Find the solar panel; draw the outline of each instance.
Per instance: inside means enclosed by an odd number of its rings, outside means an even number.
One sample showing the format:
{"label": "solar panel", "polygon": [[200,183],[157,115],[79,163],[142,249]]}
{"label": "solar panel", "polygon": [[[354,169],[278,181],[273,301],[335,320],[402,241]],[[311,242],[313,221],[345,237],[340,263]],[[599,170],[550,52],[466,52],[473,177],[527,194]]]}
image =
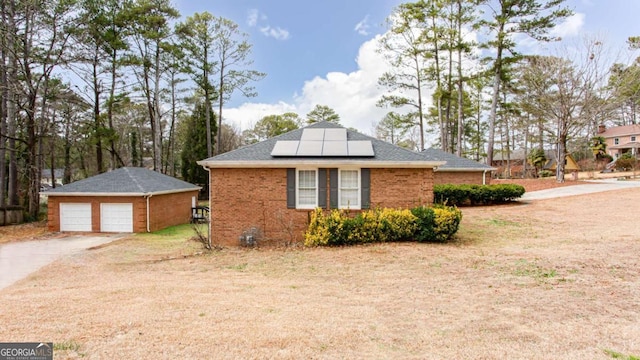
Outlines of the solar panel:
{"label": "solar panel", "polygon": [[347,129],[341,128],[331,128],[329,129],[303,129],[300,141],[277,141],[272,149],[271,156],[278,157],[303,157],[307,156],[314,157],[319,157],[323,156],[330,157],[363,157],[374,156],[373,147],[371,141],[347,141]]}
{"label": "solar panel", "polygon": [[324,140],[325,129],[303,129],[303,132],[301,136],[301,141],[320,141]]}
{"label": "solar panel", "polygon": [[330,141],[324,140],[323,147],[322,156],[347,156],[348,152],[347,141]]}
{"label": "solar panel", "polygon": [[333,128],[329,129],[325,129],[325,133],[324,138],[325,141],[347,141],[347,129],[343,128]]}
{"label": "solar panel", "polygon": [[271,153],[271,156],[296,156],[299,144],[299,141],[277,141]]}
{"label": "solar panel", "polygon": [[310,141],[312,140],[304,141],[301,140],[297,152],[297,156],[322,156],[323,141]]}
{"label": "solar panel", "polygon": [[371,141],[348,141],[348,156],[374,156],[374,153]]}

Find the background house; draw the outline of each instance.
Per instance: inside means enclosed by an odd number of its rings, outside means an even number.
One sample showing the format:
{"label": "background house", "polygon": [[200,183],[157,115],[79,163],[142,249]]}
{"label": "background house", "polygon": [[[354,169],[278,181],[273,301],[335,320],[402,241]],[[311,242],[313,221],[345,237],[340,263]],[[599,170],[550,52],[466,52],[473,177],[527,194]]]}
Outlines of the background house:
{"label": "background house", "polygon": [[309,220],[309,213],[317,207],[328,209],[341,208],[355,211],[375,207],[408,208],[423,204],[430,204],[433,200],[434,168],[445,164],[445,161],[427,159],[424,155],[359,133],[330,122],[320,122],[302,129],[298,129],[264,141],[197,162],[209,170],[210,186],[211,232],[214,243],[225,245],[238,245],[239,238],[248,232],[260,234],[265,240],[295,242],[301,241]]}
{"label": "background house", "polygon": [[196,206],[199,187],[163,174],[143,168],[125,167],[55,188],[42,194],[48,196],[48,227],[50,231],[115,232],[141,232],[156,231],[170,226],[187,223],[191,220],[192,208]]}
{"label": "background house", "polygon": [[41,173],[41,185],[48,188],[53,187],[55,181],[55,186],[59,186],[63,185],[64,169],[60,168],[52,169],[48,169],[43,169]]}
{"label": "background house", "polygon": [[623,154],[628,152],[634,155],[638,156],[638,150],[640,147],[640,125],[633,124],[635,125],[619,126],[608,128],[604,125],[600,125],[598,131],[598,136],[604,137],[607,145],[606,152],[615,160]]}

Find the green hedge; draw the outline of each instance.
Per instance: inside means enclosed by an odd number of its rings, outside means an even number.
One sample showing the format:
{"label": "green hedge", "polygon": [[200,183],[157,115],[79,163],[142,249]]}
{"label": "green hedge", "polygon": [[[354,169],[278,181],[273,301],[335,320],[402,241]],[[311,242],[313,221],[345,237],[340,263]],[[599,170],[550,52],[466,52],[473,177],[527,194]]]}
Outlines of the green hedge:
{"label": "green hedge", "polygon": [[516,200],[522,196],[525,192],[524,186],[513,184],[480,185],[470,184],[457,185],[449,184],[434,185],[434,203],[456,206],[465,205],[481,205],[503,203]]}
{"label": "green hedge", "polygon": [[333,210],[327,213],[318,207],[311,215],[310,224],[305,234],[305,246],[327,246],[360,244],[372,242],[396,242],[401,241],[440,242],[449,240],[457,231],[463,214],[456,207],[438,206],[433,207],[419,207],[411,209],[376,209],[364,211],[350,217],[348,211],[340,210]]}

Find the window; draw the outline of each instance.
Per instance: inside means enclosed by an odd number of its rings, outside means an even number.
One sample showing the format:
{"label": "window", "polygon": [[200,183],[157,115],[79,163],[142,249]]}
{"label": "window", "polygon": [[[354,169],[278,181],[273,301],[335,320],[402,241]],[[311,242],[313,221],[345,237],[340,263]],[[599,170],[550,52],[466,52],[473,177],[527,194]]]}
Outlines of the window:
{"label": "window", "polygon": [[360,209],[360,196],[361,192],[360,187],[360,174],[359,170],[339,170],[339,208]]}
{"label": "window", "polygon": [[316,208],[318,196],[317,189],[317,170],[298,170],[297,173],[297,204],[296,208],[311,209]]}
{"label": "window", "polygon": [[631,136],[631,142],[636,142],[636,136]]}
{"label": "window", "polygon": [[614,138],[614,145],[619,145],[619,138]]}

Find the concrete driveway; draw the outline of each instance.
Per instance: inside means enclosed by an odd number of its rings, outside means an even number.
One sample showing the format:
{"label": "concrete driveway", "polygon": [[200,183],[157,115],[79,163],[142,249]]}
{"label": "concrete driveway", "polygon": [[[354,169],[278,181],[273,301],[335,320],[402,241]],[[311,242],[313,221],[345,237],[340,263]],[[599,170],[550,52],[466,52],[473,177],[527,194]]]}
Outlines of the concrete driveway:
{"label": "concrete driveway", "polygon": [[31,273],[63,256],[80,253],[92,247],[107,243],[121,238],[127,236],[127,234],[120,234],[106,235],[103,234],[99,235],[77,235],[56,239],[39,240],[8,243],[0,245],[0,290],[27,276]]}
{"label": "concrete driveway", "polygon": [[524,201],[531,200],[538,200],[577,195],[607,191],[624,189],[640,187],[640,180],[625,180],[623,181],[615,179],[601,179],[599,180],[589,180],[587,181],[593,184],[566,186],[524,193],[520,200]]}

